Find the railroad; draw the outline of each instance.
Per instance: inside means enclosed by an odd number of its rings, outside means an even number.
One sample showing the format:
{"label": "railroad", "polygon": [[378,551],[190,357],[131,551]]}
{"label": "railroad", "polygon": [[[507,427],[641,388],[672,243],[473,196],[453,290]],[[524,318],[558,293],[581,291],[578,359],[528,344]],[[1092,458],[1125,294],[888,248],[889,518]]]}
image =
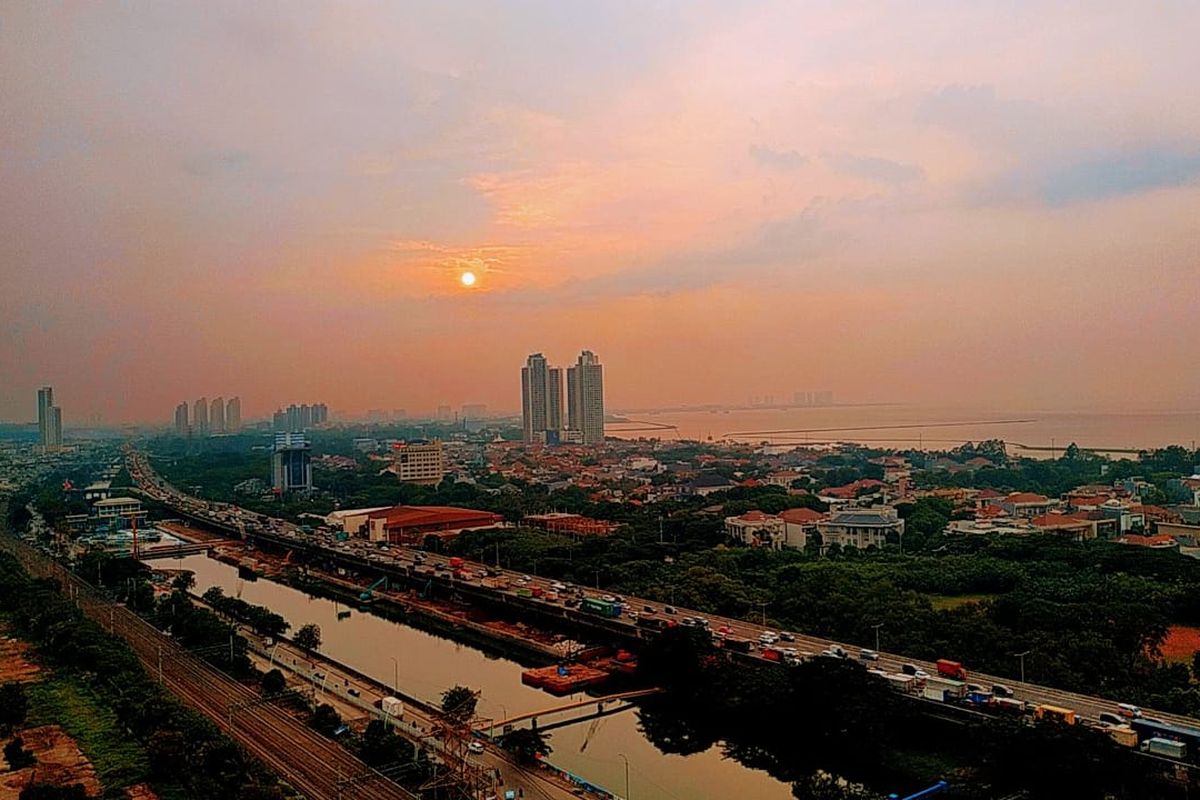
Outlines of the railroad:
{"label": "railroad", "polygon": [[9,537],[0,537],[0,547],[13,554],[33,576],[57,579],[86,616],[126,641],[150,674],[157,677],[166,688],[206,716],[224,732],[306,797],[315,800],[418,800],[418,796],[386,778],[340,746],[321,735],[271,703],[264,701],[260,694],[197,658],[131,611],[105,598],[92,585],[27,545]]}
{"label": "railroad", "polygon": [[[135,482],[144,493],[185,515],[248,538],[255,537],[276,546],[314,553],[354,568],[445,586],[461,593],[527,610],[631,639],[648,639],[657,632],[639,624],[644,610],[671,625],[690,621],[716,634],[719,641],[740,640],[749,646],[734,657],[764,661],[782,661],[780,650],[794,647],[799,659],[835,654],[850,657],[856,653],[867,667],[895,675],[918,671],[938,677],[937,664],[881,651],[877,653],[833,640],[791,633],[784,642],[763,642],[765,633],[777,635],[766,626],[705,613],[635,597],[619,598],[620,612],[611,616],[589,613],[583,608],[598,601],[618,601],[611,593],[561,583],[458,558],[452,559],[397,545],[342,541],[319,531],[310,533],[282,520],[264,517],[232,505],[210,504],[179,492],[155,474],[142,454],[130,450],[128,464]],[[1117,701],[971,671],[968,680],[990,691],[1001,686],[1008,698],[1024,702],[1032,714],[1038,706],[1051,706],[1068,710],[1080,720],[1100,727],[1104,715],[1126,716]],[[1178,714],[1138,708],[1136,715],[1193,730],[1200,743],[1200,720]]]}

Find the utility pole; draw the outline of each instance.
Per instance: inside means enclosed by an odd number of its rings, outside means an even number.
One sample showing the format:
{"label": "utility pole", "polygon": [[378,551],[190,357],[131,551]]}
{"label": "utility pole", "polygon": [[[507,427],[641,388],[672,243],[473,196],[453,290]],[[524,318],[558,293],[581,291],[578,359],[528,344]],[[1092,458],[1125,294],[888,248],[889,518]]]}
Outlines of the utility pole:
{"label": "utility pole", "polygon": [[162,646],[158,644],[158,678],[161,686],[163,682],[163,676],[162,653]]}
{"label": "utility pole", "polygon": [[1030,649],[1022,652],[1013,654],[1020,659],[1020,679],[1023,684],[1025,681],[1025,657],[1031,653]]}
{"label": "utility pole", "polygon": [[394,669],[393,693],[398,695],[398,660],[394,657],[389,657],[393,661]]}
{"label": "utility pole", "polygon": [[768,604],[768,601],[763,601],[758,603],[761,608],[761,623],[764,628],[766,625],[766,618],[765,611]]}
{"label": "utility pole", "polygon": [[886,623],[881,622],[870,626],[874,629],[875,635],[875,649],[878,654],[880,647],[880,630]]}
{"label": "utility pole", "polygon": [[627,756],[622,753],[618,753],[618,756],[624,761],[625,779],[625,796],[624,800],[630,800],[629,777],[629,762]]}

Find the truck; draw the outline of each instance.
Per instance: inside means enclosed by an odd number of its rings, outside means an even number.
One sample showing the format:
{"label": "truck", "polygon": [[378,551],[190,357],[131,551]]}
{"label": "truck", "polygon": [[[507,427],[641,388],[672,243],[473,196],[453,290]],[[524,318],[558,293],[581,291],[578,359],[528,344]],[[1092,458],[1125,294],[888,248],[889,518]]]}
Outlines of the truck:
{"label": "truck", "polygon": [[621,604],[614,602],[592,597],[584,597],[579,606],[582,611],[599,616],[609,618],[619,618],[621,614],[622,608]]}
{"label": "truck", "polygon": [[750,652],[753,648],[753,643],[746,639],[727,637],[724,640],[724,648],[730,650],[737,652]]}
{"label": "truck", "polygon": [[638,627],[661,631],[676,625],[675,621],[649,614],[641,614],[635,623]]}
{"label": "truck", "polygon": [[960,663],[946,659],[939,659],[936,663],[937,673],[944,677],[959,681],[965,681],[967,678],[967,673]]}
{"label": "truck", "polygon": [[1109,726],[1101,729],[1115,741],[1119,745],[1132,748],[1138,746],[1138,737],[1136,732],[1129,726]]}
{"label": "truck", "polygon": [[449,566],[452,570],[456,570],[462,568],[465,562],[461,557],[451,557],[448,561]]}
{"label": "truck", "polygon": [[403,702],[399,698],[392,696],[386,696],[381,699],[380,703],[380,707],[384,714],[390,717],[398,718],[403,716],[404,708]]}
{"label": "truck", "polygon": [[1175,740],[1157,737],[1153,737],[1142,742],[1140,749],[1145,752],[1174,759],[1181,760],[1186,757],[1186,744]]}
{"label": "truck", "polygon": [[1037,705],[1034,712],[1035,719],[1039,721],[1058,721],[1068,725],[1075,725],[1077,720],[1077,713],[1072,709],[1046,704]]}
{"label": "truck", "polygon": [[527,587],[521,587],[516,590],[516,596],[523,598],[532,598],[534,595],[532,590]]}
{"label": "truck", "polygon": [[926,689],[930,688],[941,691],[945,700],[961,700],[965,698],[967,694],[967,685],[961,681],[951,680],[936,676],[931,676],[925,679]]}

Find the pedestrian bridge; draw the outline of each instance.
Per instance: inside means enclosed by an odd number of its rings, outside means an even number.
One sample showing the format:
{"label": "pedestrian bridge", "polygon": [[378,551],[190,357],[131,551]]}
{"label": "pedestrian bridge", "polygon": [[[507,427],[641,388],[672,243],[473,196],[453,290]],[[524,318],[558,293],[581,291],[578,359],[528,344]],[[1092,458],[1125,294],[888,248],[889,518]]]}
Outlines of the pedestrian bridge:
{"label": "pedestrian bridge", "polygon": [[596,711],[566,720],[557,720],[551,726],[556,727],[581,721],[625,709],[628,705],[615,709],[605,709],[606,704],[627,702],[639,698],[661,693],[660,687],[609,694],[601,697],[593,697],[549,707],[497,720],[481,719],[476,726],[478,730],[486,730],[514,725],[520,722],[531,721],[534,727],[538,727],[538,720],[545,717],[561,714],[574,710],[596,706]]}

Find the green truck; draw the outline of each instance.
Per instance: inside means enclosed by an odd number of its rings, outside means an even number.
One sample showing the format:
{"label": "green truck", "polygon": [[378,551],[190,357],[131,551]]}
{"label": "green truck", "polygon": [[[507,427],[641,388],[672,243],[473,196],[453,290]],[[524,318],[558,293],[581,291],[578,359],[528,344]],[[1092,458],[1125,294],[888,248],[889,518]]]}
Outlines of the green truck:
{"label": "green truck", "polygon": [[582,611],[604,617],[611,618],[617,618],[621,616],[622,607],[620,603],[608,601],[599,598],[585,597],[581,602],[579,607]]}

